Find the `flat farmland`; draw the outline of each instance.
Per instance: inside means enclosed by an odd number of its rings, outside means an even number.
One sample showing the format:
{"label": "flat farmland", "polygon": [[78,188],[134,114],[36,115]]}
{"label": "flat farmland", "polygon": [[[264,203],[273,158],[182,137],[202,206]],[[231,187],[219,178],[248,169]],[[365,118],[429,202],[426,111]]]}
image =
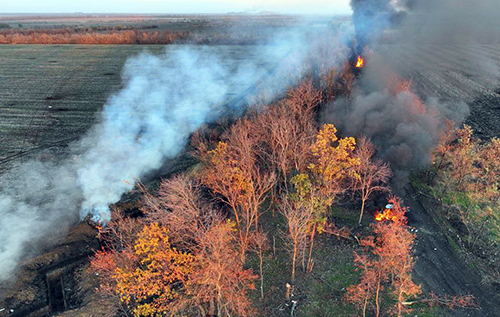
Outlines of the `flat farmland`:
{"label": "flat farmland", "polygon": [[411,80],[412,86],[419,94],[425,97],[435,97],[441,100],[450,102],[465,102],[469,106],[470,115],[466,122],[471,125],[479,136],[484,137],[500,136],[500,45],[448,44],[429,44],[416,47],[407,45],[397,44],[399,45],[385,45],[376,49],[388,67],[407,79]]}
{"label": "flat farmland", "polygon": [[[98,114],[109,96],[121,88],[121,69],[128,58],[146,51],[156,54],[182,49],[186,46],[172,45],[168,46],[100,45],[0,45],[0,170],[4,170],[14,164],[33,157],[39,158],[47,153],[62,153],[70,142],[79,138],[98,120]],[[387,65],[401,75],[411,80],[414,88],[423,96],[431,96],[450,101],[464,101],[470,106],[471,114],[467,122],[481,135],[487,137],[500,135],[500,45],[422,45],[417,50],[407,45],[383,45],[377,49]],[[258,59],[248,46],[221,46],[208,47],[223,56],[222,61],[235,63]],[[235,87],[235,91],[244,91],[245,87]],[[270,70],[274,65],[264,65]]]}
{"label": "flat farmland", "polygon": [[[1,45],[0,50],[0,170],[4,170],[16,163],[35,157],[39,158],[50,151],[51,155],[63,152],[69,143],[77,139],[99,120],[98,114],[109,96],[121,88],[121,73],[124,63],[128,58],[146,51],[155,54],[181,49],[186,46],[121,46],[43,45]],[[237,62],[255,58],[248,46],[215,46],[208,48],[222,56],[222,60]]]}

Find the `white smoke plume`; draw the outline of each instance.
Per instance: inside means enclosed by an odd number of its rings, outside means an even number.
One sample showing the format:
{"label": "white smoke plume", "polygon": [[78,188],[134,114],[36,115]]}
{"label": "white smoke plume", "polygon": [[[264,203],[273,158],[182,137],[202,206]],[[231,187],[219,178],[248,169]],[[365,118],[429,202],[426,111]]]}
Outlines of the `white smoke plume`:
{"label": "white smoke plume", "polygon": [[[90,130],[81,140],[70,146],[70,157],[59,163],[33,161],[20,165],[1,177],[0,200],[0,281],[8,279],[20,261],[37,249],[40,243],[55,235],[62,234],[69,225],[89,215],[96,221],[107,221],[110,217],[109,205],[118,202],[122,195],[133,188],[136,181],[160,168],[166,159],[175,157],[182,151],[190,135],[201,126],[227,114],[239,114],[256,97],[268,101],[276,97],[310,70],[309,65],[326,63],[335,66],[343,60],[348,52],[343,43],[330,34],[320,33],[313,34],[295,30],[291,30],[278,36],[268,45],[248,48],[255,57],[252,61],[242,60],[237,56],[223,55],[218,52],[225,47],[206,47],[192,46],[172,47],[160,56],[144,53],[127,61],[123,71],[123,89],[109,98],[102,111],[100,123]],[[321,56],[322,61],[314,61],[314,52],[319,46],[322,52],[331,52],[329,56]],[[236,96],[237,101],[228,103],[229,94]]]}

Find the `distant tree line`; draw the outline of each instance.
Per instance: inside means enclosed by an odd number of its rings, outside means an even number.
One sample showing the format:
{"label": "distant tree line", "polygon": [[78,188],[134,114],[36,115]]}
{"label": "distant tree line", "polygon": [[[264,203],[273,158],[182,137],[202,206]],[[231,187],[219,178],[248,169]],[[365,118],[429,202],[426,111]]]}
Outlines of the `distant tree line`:
{"label": "distant tree line", "polygon": [[8,29],[0,30],[0,44],[123,44],[152,45],[156,44],[165,45],[177,43],[216,44],[254,44],[263,37],[249,32],[208,32],[200,33],[188,31],[175,31],[165,30],[147,31],[128,29],[128,27],[121,27],[115,26],[110,31],[109,27],[104,27],[96,30],[87,28],[83,29],[66,28],[54,29]]}

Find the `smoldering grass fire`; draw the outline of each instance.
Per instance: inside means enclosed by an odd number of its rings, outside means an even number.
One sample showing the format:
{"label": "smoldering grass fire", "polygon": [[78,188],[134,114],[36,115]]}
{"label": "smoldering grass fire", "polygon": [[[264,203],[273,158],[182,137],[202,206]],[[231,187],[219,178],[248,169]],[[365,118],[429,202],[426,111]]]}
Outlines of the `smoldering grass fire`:
{"label": "smoldering grass fire", "polygon": [[[41,240],[50,233],[63,231],[70,224],[89,215],[94,222],[110,220],[109,205],[119,201],[122,195],[133,188],[136,181],[160,168],[165,159],[176,156],[184,147],[191,133],[203,125],[229,113],[238,114],[257,97],[265,104],[309,72],[306,65],[314,64],[335,67],[342,65],[353,53],[352,48],[342,40],[351,39],[353,34],[307,34],[300,30],[289,30],[264,47],[256,48],[254,53],[260,62],[243,62],[237,58],[221,58],[214,48],[185,46],[162,56],[143,54],[127,61],[123,73],[123,89],[111,97],[105,106],[101,116],[101,122],[70,148],[70,158],[59,164],[34,161],[23,164],[2,176],[2,191],[0,195],[0,242],[0,280],[9,278],[16,265],[27,253],[26,245]],[[384,87],[372,87],[383,78],[378,71],[373,79],[374,60],[368,57],[358,87],[364,79],[370,87],[354,90],[350,101],[340,98],[327,107],[323,118],[330,122],[343,121],[339,125],[346,135],[366,134],[373,138],[383,158],[394,157],[403,175],[409,168],[422,166],[437,139],[440,119],[454,113],[459,120],[467,113],[458,105],[449,107],[430,97],[422,104],[411,91],[389,94]],[[352,0],[357,41],[355,55],[362,55],[364,48],[375,44],[386,29],[394,25],[406,10],[405,6],[393,6],[414,1],[364,0]],[[431,112],[421,110],[419,106],[444,112],[437,119]],[[228,104],[226,98],[229,93],[240,98],[237,102]],[[259,88],[247,90],[258,82],[262,82]],[[329,110],[341,109],[328,118]],[[272,65],[272,71],[261,65]]]}
{"label": "smoldering grass fire", "polygon": [[[25,163],[2,176],[3,186],[0,201],[2,212],[0,216],[0,241],[4,242],[0,249],[0,280],[9,279],[20,260],[28,255],[27,245],[40,241],[49,234],[63,233],[68,226],[88,216],[95,223],[105,224],[111,217],[109,206],[119,201],[123,194],[133,189],[135,183],[145,175],[153,173],[160,168],[166,159],[174,157],[182,151],[190,135],[205,123],[212,122],[223,115],[238,115],[258,97],[259,101],[265,103],[270,101],[307,73],[306,60],[310,63],[327,62],[332,67],[340,66],[348,51],[343,43],[331,35],[326,42],[322,36],[316,43],[301,30],[289,30],[266,45],[252,48],[258,61],[243,61],[236,57],[222,59],[216,47],[182,46],[158,56],[145,53],[127,61],[123,71],[123,89],[109,98],[102,111],[100,123],[90,130],[81,140],[71,145],[69,158],[58,164],[36,161]],[[327,42],[330,56],[319,56],[311,52]],[[227,95],[237,96],[236,102],[228,102]]]}

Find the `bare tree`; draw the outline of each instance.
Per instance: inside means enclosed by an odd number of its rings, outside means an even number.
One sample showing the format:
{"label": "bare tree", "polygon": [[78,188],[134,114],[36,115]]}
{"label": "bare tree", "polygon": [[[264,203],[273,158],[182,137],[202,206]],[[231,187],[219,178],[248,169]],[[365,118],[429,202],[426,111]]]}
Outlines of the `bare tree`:
{"label": "bare tree", "polygon": [[215,149],[207,152],[207,156],[201,156],[204,160],[204,167],[201,173],[202,182],[215,193],[217,198],[228,205],[233,211],[237,227],[241,250],[241,258],[244,263],[245,254],[249,244],[252,230],[258,230],[259,217],[262,212],[261,207],[269,192],[274,187],[276,180],[275,173],[266,168],[265,164],[261,164],[260,152],[258,148],[258,138],[255,134],[254,125],[249,119],[241,119],[230,128],[222,137],[224,141],[219,142]]}
{"label": "bare tree", "polygon": [[258,255],[259,261],[260,288],[261,295],[261,299],[265,298],[264,297],[264,282],[263,261],[264,251],[269,248],[269,241],[266,234],[262,231],[258,231],[253,234],[250,247],[252,251],[253,251]]}
{"label": "bare tree", "polygon": [[300,201],[292,201],[288,198],[284,197],[280,206],[280,210],[287,222],[288,231],[288,235],[287,235],[290,247],[292,264],[291,267],[291,282],[294,283],[295,279],[296,266],[298,253],[304,250],[308,239],[308,230],[311,226],[311,222],[313,221],[313,216],[309,209]]}
{"label": "bare tree", "polygon": [[379,159],[374,159],[375,151],[374,145],[364,136],[358,140],[358,144],[355,152],[355,156],[359,161],[359,165],[354,166],[355,173],[352,174],[353,188],[359,192],[361,197],[361,210],[359,220],[360,225],[363,216],[366,202],[370,195],[375,192],[390,192],[390,189],[388,185],[389,180],[392,175],[392,172],[388,164]]}
{"label": "bare tree", "polygon": [[270,161],[279,173],[281,179],[285,186],[287,185],[287,177],[290,171],[294,169],[302,172],[306,168],[309,155],[309,149],[316,131],[314,121],[314,108],[318,105],[321,100],[321,92],[314,88],[311,80],[304,80],[299,86],[288,91],[287,97],[279,102],[275,105],[271,105],[268,110],[258,115],[255,119],[256,127],[266,138],[262,141],[267,144]]}
{"label": "bare tree", "polygon": [[254,289],[253,281],[257,278],[252,272],[252,270],[243,268],[244,263],[240,260],[237,240],[234,234],[233,223],[227,221],[223,221],[212,227],[205,233],[198,236],[199,245],[196,249],[195,265],[188,288],[188,292],[196,299],[195,302],[199,303],[200,310],[209,316],[253,316],[253,310],[251,301],[246,294],[248,290]]}
{"label": "bare tree", "polygon": [[158,222],[170,230],[170,237],[171,242],[178,246],[190,247],[195,243],[194,238],[199,231],[206,231],[214,222],[220,220],[220,214],[215,211],[211,203],[202,199],[201,189],[201,185],[199,181],[185,174],[181,174],[170,179],[165,180],[161,182],[157,195],[146,192],[143,198],[143,205],[142,210],[151,222]]}

